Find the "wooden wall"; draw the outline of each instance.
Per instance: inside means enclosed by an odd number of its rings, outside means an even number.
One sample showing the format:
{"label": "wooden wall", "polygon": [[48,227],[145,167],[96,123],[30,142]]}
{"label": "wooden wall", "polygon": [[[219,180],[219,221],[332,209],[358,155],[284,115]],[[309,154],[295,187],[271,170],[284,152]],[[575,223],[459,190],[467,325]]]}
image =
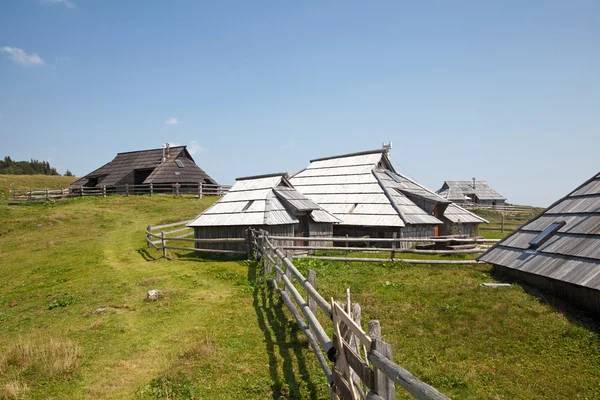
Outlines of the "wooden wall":
{"label": "wooden wall", "polygon": [[479,223],[454,223],[444,218],[444,224],[440,226],[439,231],[439,235],[466,235],[471,237],[478,235],[479,227]]}
{"label": "wooden wall", "polygon": [[[309,237],[333,237],[333,224],[329,223],[316,223],[309,219]],[[314,247],[330,247],[333,245],[332,242],[316,241],[309,242],[309,246]]]}
{"label": "wooden wall", "polygon": [[[194,227],[194,236],[196,239],[205,238],[245,238],[248,226],[209,226],[207,227]],[[263,229],[268,231],[270,235],[294,237],[294,225],[279,225],[277,226],[251,226],[255,229]],[[195,243],[196,248],[216,249],[225,250],[246,251],[245,244],[235,243]],[[285,245],[293,245],[293,240],[288,241],[274,240],[273,243],[278,246]]]}
{"label": "wooden wall", "polygon": [[[358,226],[334,225],[333,228],[334,236],[345,236],[346,234],[350,237],[361,237],[384,238],[392,238],[395,231],[398,238],[428,238],[435,235],[435,225],[412,225],[400,228],[401,227],[370,227]],[[414,243],[404,243],[398,243],[398,248],[408,248],[413,247]],[[382,247],[387,246],[391,247],[391,244],[385,244],[381,243],[376,246]],[[344,244],[338,242],[338,246],[344,246]],[[353,246],[359,245],[356,242]]]}
{"label": "wooden wall", "polygon": [[593,314],[597,317],[600,317],[600,291],[558,280],[539,275],[537,275],[498,265],[493,265],[493,272],[499,275],[511,278],[513,280],[531,285],[539,289],[546,291],[576,307],[587,311]]}

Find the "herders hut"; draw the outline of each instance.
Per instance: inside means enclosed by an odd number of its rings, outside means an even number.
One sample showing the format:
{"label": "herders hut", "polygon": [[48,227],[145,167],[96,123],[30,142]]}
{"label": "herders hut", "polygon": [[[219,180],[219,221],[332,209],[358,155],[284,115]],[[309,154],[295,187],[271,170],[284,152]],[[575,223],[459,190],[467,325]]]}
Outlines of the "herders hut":
{"label": "herders hut", "polygon": [[532,285],[552,293],[581,308],[587,309],[600,317],[600,175],[599,173],[566,196],[556,202],[543,212],[515,231],[478,258],[478,260],[493,264],[493,269],[498,273]]}
{"label": "herders hut", "polygon": [[456,233],[473,235],[477,233],[478,225],[487,221],[451,203],[419,184],[395,171],[387,155],[387,149],[376,150],[311,160],[309,166],[295,175],[290,180],[296,189],[341,220],[340,224],[333,227],[335,236],[340,236],[390,238],[395,233],[400,237],[423,238],[444,234]]}
{"label": "herders hut", "polygon": [[500,207],[504,206],[506,199],[501,195],[490,187],[486,181],[474,180],[445,181],[443,185],[436,193],[437,193],[444,198],[454,203],[462,204],[466,203],[492,207]]}
{"label": "herders hut", "polygon": [[196,164],[190,153],[186,150],[186,146],[173,146],[165,145],[163,148],[119,153],[112,161],[74,182],[70,188],[85,187],[109,187],[129,185],[156,184],[201,184],[217,185],[216,181],[200,168]]}
{"label": "herders hut", "polygon": [[[238,178],[227,194],[187,225],[194,228],[195,238],[240,238],[245,237],[247,228],[262,229],[275,236],[298,237],[331,237],[333,232],[333,224],[339,223],[338,219],[304,196],[295,189],[289,181],[287,173],[266,175]],[[244,251],[243,245],[237,244],[210,244],[198,243],[196,248],[206,248]],[[332,244],[327,242],[310,242],[310,246],[326,246]],[[294,245],[294,240],[288,241],[276,241],[280,245]],[[302,241],[296,241],[295,245],[300,246],[307,245]]]}

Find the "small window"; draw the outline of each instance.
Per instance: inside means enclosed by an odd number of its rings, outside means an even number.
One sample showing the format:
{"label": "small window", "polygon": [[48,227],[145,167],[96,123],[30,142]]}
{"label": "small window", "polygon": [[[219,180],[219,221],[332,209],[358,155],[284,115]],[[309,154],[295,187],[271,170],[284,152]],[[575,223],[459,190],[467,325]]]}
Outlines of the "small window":
{"label": "small window", "polygon": [[552,237],[560,228],[566,224],[565,220],[559,222],[555,222],[550,225],[543,231],[533,239],[529,242],[530,248],[536,249],[538,248]]}
{"label": "small window", "polygon": [[176,162],[176,163],[179,168],[184,168],[184,165],[182,161],[178,159],[174,161]]}
{"label": "small window", "polygon": [[254,200],[251,200],[243,207],[242,212],[247,211],[254,202]]}

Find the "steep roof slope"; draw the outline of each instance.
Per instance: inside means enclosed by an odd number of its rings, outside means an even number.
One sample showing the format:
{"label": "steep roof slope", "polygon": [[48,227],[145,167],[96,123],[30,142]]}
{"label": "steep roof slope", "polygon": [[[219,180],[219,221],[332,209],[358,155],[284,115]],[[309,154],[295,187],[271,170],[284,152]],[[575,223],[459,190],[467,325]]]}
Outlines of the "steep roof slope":
{"label": "steep roof slope", "polygon": [[478,258],[478,260],[506,267],[595,289],[600,289],[600,172],[566,196],[556,202],[543,212],[518,229]]}
{"label": "steep roof slope", "polygon": [[[168,183],[199,182],[217,184],[214,180],[195,163],[185,146],[177,146],[168,148],[167,160],[163,163],[163,148],[120,153],[110,162],[74,182],[71,186],[78,186],[85,185],[89,179],[97,179],[97,185],[113,186],[117,184],[136,170],[153,170],[151,174],[145,179],[144,183]],[[175,160],[180,160],[184,167],[179,167]]]}
{"label": "steep roof slope", "polygon": [[187,225],[192,227],[205,226],[234,226],[281,225],[299,223],[295,212],[306,212],[316,222],[338,223],[340,221],[294,189],[287,178],[287,174],[277,174],[238,178],[227,194]]}
{"label": "steep roof slope", "polygon": [[[422,186],[395,171],[389,160],[385,149],[364,152],[311,160],[309,166],[295,175],[290,179],[294,187],[341,220],[343,225],[403,227],[412,224],[442,224],[443,222],[428,213],[409,198],[415,197],[436,203],[448,204],[449,202]],[[482,218],[476,217],[473,222],[482,222]]]}
{"label": "steep roof slope", "polygon": [[475,182],[466,180],[460,180],[456,181],[445,181],[442,187],[436,193],[450,201],[464,201],[467,195],[474,195],[481,200],[488,200],[495,201],[506,200],[505,198],[490,187],[486,181],[476,180]]}

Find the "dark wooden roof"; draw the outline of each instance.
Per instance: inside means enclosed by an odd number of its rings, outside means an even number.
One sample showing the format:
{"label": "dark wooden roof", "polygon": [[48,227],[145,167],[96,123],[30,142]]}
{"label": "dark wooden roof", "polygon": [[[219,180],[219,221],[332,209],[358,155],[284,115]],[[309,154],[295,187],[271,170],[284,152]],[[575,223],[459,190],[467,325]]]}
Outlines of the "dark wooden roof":
{"label": "dark wooden roof", "polygon": [[[110,162],[76,181],[72,186],[82,186],[88,184],[90,179],[97,179],[96,186],[109,186],[118,185],[132,179],[135,170],[142,171],[152,171],[143,183],[195,183],[199,182],[216,184],[216,181],[200,168],[196,164],[184,145],[168,148],[168,155],[166,161],[162,163],[163,153],[163,148],[148,150],[118,153],[116,157]],[[177,165],[176,160],[180,160],[183,165],[183,169]]]}
{"label": "dark wooden roof", "polygon": [[[589,288],[600,290],[600,172],[566,196],[556,202],[543,212],[515,231],[478,258],[479,260],[528,273],[542,276]],[[533,239],[539,236],[554,223],[565,223],[555,233],[547,236],[547,240],[537,247],[530,244]]]}

